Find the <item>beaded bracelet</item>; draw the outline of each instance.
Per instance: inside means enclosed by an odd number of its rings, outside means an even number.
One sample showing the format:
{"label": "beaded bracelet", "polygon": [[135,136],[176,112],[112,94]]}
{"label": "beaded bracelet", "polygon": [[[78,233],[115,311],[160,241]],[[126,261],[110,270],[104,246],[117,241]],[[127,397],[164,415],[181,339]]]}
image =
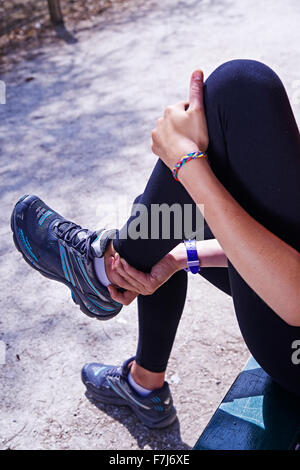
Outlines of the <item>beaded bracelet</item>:
{"label": "beaded bracelet", "polygon": [[194,159],[199,158],[203,158],[207,157],[207,154],[203,152],[199,151],[195,152],[193,152],[186,155],[181,158],[176,164],[172,171],[173,172],[173,176],[177,182],[178,181],[179,181],[178,177],[178,173],[179,169],[183,166],[188,162]]}

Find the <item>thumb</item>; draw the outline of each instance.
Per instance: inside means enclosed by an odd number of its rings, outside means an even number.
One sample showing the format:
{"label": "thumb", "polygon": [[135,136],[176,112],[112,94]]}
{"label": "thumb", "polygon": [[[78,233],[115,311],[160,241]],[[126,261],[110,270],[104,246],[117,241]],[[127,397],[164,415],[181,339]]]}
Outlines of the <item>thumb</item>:
{"label": "thumb", "polygon": [[191,78],[190,82],[189,101],[189,109],[198,110],[202,109],[203,107],[203,74],[202,70],[195,70],[192,75]]}

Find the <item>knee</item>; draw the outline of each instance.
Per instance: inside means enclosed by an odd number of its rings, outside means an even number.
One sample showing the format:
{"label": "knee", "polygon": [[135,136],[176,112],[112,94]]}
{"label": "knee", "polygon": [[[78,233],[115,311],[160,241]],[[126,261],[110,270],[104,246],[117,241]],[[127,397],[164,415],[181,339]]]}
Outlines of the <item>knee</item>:
{"label": "knee", "polygon": [[138,195],[136,198],[135,198],[133,202],[133,206],[139,203],[143,194]]}
{"label": "knee", "polygon": [[208,78],[206,84],[212,89],[214,94],[220,99],[233,98],[239,99],[246,96],[249,99],[255,95],[255,97],[272,94],[278,90],[282,91],[283,87],[282,83],[276,73],[268,66],[258,61],[245,59],[235,59],[227,62],[219,66]]}

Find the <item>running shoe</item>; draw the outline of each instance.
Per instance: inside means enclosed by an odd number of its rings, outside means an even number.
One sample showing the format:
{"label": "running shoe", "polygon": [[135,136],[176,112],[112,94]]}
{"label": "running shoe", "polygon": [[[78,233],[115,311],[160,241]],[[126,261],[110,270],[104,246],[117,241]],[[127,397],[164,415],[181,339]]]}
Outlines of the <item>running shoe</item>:
{"label": "running shoe", "polygon": [[32,267],[46,277],[63,283],[70,288],[73,300],[87,316],[103,320],[107,320],[112,318],[120,312],[122,305],[112,299],[107,288],[99,282],[94,269],[93,258],[103,256],[107,244],[117,231],[113,229],[104,229],[92,232],[64,218],[48,206],[39,197],[32,195],[23,195],[15,205],[11,218],[11,227],[16,248],[21,252],[25,261]]}
{"label": "running shoe", "polygon": [[150,428],[162,428],[168,426],[173,423],[176,418],[176,412],[168,383],[164,381],[164,385],[161,388],[154,390],[148,395],[144,397],[137,393],[131,386],[128,381],[128,374],[130,370],[130,364],[136,357],[131,357],[120,367],[96,363],[90,363],[85,365],[82,369],[82,380],[87,389],[87,395],[92,397],[95,402],[99,402],[106,404],[121,406],[129,406],[143,424]]}

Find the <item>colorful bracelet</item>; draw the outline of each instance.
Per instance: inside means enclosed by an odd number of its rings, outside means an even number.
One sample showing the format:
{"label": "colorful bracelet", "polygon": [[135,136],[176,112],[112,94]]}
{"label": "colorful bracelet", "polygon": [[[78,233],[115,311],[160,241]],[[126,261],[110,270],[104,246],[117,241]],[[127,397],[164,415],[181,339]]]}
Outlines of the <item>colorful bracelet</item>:
{"label": "colorful bracelet", "polygon": [[188,162],[194,159],[199,158],[203,158],[207,157],[207,154],[203,152],[199,151],[195,152],[193,152],[186,155],[181,158],[176,164],[172,171],[173,172],[173,176],[177,182],[178,181],[179,181],[178,177],[178,173],[179,169],[183,166]]}

